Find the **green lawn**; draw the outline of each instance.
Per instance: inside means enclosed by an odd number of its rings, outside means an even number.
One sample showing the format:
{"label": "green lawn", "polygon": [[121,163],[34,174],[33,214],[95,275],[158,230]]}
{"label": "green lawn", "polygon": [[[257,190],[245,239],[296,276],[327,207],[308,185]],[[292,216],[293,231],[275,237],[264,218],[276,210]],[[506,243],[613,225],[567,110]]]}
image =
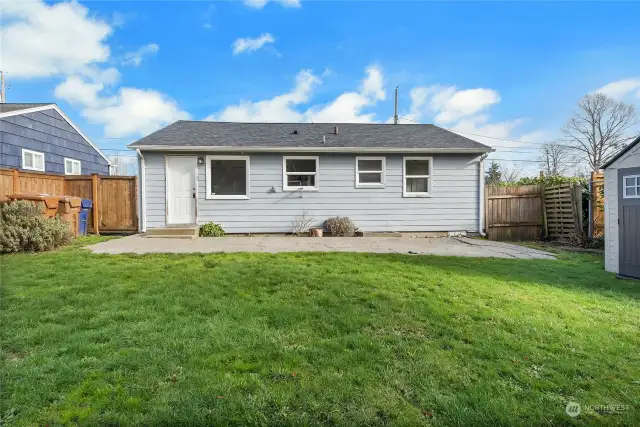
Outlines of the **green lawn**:
{"label": "green lawn", "polygon": [[[450,425],[468,426],[555,425],[632,425],[640,420],[640,281],[621,281],[603,271],[601,259],[590,255],[560,254],[560,260],[513,260],[366,254],[238,254],[119,256],[92,255],[78,245],[54,253],[1,256],[2,415],[6,424],[19,425]],[[564,412],[568,400],[583,404],[583,413],[572,419]],[[586,405],[627,405],[615,413],[600,413]]]}

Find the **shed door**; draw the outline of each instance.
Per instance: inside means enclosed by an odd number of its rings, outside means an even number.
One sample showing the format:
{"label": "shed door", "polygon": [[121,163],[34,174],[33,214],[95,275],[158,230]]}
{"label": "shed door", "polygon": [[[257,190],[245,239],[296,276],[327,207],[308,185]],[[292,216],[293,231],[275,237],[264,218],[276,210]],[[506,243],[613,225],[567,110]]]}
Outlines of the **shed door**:
{"label": "shed door", "polygon": [[636,168],[618,169],[619,183],[619,228],[620,238],[619,271],[621,275],[636,277],[640,278],[640,167]]}

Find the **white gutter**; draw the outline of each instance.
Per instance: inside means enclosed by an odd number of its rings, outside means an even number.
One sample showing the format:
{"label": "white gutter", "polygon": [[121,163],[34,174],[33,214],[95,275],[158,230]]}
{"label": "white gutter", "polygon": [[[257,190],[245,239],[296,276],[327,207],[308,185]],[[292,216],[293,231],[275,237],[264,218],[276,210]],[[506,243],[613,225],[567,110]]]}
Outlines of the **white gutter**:
{"label": "white gutter", "polygon": [[249,147],[231,146],[183,146],[151,145],[128,146],[136,150],[155,151],[161,151],[165,152],[170,151],[195,151],[206,152],[210,151],[223,152],[321,152],[344,153],[424,153],[469,154],[488,153],[496,150],[487,147],[486,149],[448,148],[400,148],[378,147],[328,147],[324,146],[318,147],[265,147],[253,146]]}
{"label": "white gutter", "polygon": [[486,233],[483,231],[484,223],[484,209],[485,211],[484,200],[485,195],[484,192],[485,188],[484,175],[484,160],[489,154],[483,154],[479,159],[478,163],[479,173],[479,218],[478,229],[481,236],[486,237]]}
{"label": "white gutter", "polygon": [[136,150],[139,159],[140,175],[140,196],[139,200],[140,206],[140,215],[139,224],[141,232],[146,232],[146,170],[146,166],[144,157],[139,149]]}

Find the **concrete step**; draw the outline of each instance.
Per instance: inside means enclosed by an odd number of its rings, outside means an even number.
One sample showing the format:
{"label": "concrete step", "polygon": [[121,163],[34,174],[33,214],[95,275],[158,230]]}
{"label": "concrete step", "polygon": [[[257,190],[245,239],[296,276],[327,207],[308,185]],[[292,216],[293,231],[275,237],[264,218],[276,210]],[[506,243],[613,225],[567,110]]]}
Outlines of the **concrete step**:
{"label": "concrete step", "polygon": [[144,236],[148,238],[180,238],[187,239],[194,238],[198,237],[199,232],[199,228],[196,226],[190,226],[188,227],[172,227],[152,228],[147,230]]}

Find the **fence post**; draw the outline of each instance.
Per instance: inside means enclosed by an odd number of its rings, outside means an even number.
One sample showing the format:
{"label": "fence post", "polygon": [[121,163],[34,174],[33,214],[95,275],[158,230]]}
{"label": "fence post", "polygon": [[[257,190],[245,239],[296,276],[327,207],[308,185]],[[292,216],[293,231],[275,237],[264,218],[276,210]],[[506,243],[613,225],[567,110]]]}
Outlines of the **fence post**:
{"label": "fence post", "polygon": [[18,169],[14,169],[13,172],[13,185],[12,189],[14,194],[18,193],[19,191],[19,173]]}
{"label": "fence post", "polygon": [[98,190],[99,188],[99,178],[97,174],[92,174],[92,186],[93,208],[93,226],[95,235],[99,235],[99,202]]}

